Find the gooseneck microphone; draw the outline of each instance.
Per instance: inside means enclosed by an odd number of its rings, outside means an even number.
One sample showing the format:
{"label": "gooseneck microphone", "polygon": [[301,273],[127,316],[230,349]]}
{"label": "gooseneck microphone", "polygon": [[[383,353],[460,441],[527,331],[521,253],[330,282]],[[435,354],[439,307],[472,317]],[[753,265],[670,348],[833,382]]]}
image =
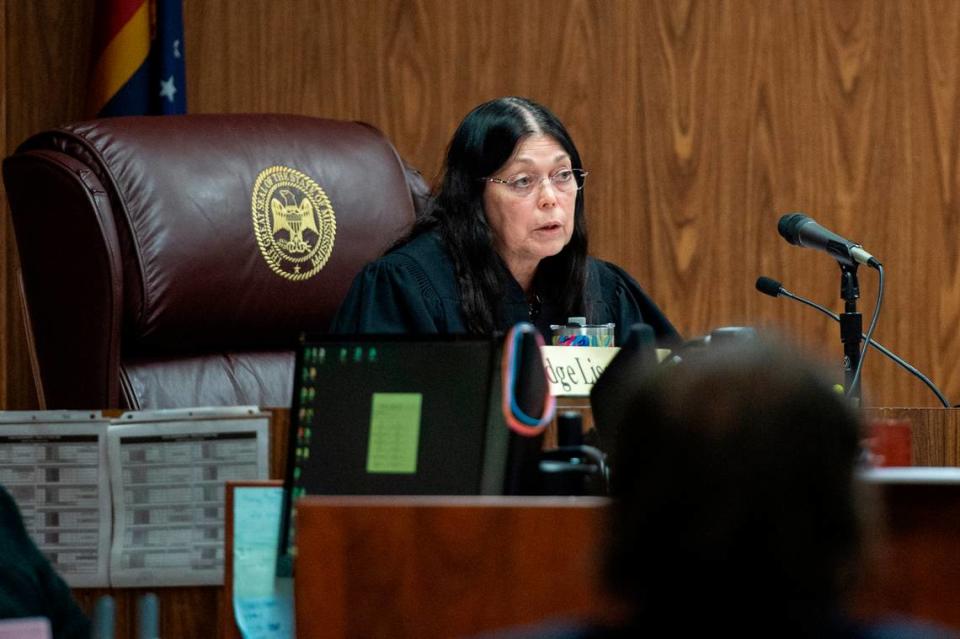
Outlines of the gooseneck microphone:
{"label": "gooseneck microphone", "polygon": [[839,262],[848,266],[859,264],[877,268],[882,264],[860,245],[844,238],[828,230],[817,223],[812,218],[800,213],[790,213],[781,217],[778,224],[778,231],[781,236],[792,245],[816,249],[828,253]]}
{"label": "gooseneck microphone", "polygon": [[[840,321],[839,316],[828,309],[810,300],[794,294],[783,287],[781,283],[768,277],[762,276],[756,280],[756,287],[759,292],[772,297],[783,296],[801,303],[815,309],[836,321]],[[944,407],[950,407],[950,403],[932,381],[910,364],[875,340],[870,339],[869,344],[878,350],[904,369],[919,379],[933,392]]]}

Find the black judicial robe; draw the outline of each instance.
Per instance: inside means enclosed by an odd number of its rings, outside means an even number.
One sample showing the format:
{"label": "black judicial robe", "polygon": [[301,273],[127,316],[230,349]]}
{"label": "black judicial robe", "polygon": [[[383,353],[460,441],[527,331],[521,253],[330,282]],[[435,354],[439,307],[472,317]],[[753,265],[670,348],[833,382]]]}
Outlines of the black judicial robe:
{"label": "black judicial robe", "polygon": [[47,617],[50,621],[52,634],[55,639],[66,638],[88,639],[90,635],[90,623],[72,597],[69,588],[28,536],[19,509],[11,495],[0,486],[0,618]]}
{"label": "black judicial robe", "polygon": [[[436,231],[421,235],[366,266],[356,278],[332,322],[330,332],[339,334],[366,333],[460,334],[468,332],[461,310],[461,301],[453,263],[445,246]],[[589,257],[585,298],[588,324],[616,323],[616,344],[622,344],[631,325],[640,322],[651,325],[660,343],[665,346],[675,346],[680,340],[678,333],[663,313],[629,274],[613,264]],[[568,319],[553,300],[542,299],[539,314],[534,318],[519,283],[511,279],[503,303],[503,313],[498,328],[505,331],[518,322],[533,321],[549,343],[550,324],[564,324]]]}

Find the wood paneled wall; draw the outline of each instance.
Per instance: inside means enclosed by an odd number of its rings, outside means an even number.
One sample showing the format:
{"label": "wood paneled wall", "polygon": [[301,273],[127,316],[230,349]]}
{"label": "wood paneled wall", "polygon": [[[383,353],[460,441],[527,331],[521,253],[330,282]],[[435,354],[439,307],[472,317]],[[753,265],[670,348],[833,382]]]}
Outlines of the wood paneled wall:
{"label": "wood paneled wall", "polygon": [[[0,137],[0,146],[9,154],[29,135],[45,128],[84,117],[85,88],[91,54],[94,0],[3,0],[5,7],[0,36],[5,52],[1,87],[6,105]],[[24,333],[17,278],[18,258],[4,190],[0,184],[0,208],[3,218],[0,228],[0,318],[0,408],[13,409],[35,408],[36,399]],[[70,275],[65,264],[64,277]]]}
{"label": "wood paneled wall", "polygon": [[[478,102],[504,94],[523,94],[549,105],[568,125],[590,170],[587,199],[593,253],[621,264],[642,283],[686,335],[693,336],[718,326],[748,324],[775,328],[839,364],[839,327],[808,309],[762,296],[753,289],[758,274],[781,279],[789,289],[839,310],[839,273],[829,256],[789,246],[777,236],[776,221],[786,212],[803,211],[837,232],[860,241],[887,266],[887,292],[876,338],[930,375],[953,401],[960,401],[960,247],[960,4],[951,0],[554,0],[450,2],[446,0],[184,0],[189,109],[193,112],[277,111],[365,120],[383,129],[405,157],[431,178],[436,176],[447,140],[462,116]],[[33,130],[81,117],[93,0],[5,0],[5,148],[9,152]],[[24,407],[33,402],[14,288],[15,249],[7,222],[0,231],[4,261],[0,267],[1,407]],[[933,405],[936,399],[919,383],[873,352],[864,373],[867,402],[876,405]],[[877,274],[861,269],[862,310],[867,325],[876,296]]]}

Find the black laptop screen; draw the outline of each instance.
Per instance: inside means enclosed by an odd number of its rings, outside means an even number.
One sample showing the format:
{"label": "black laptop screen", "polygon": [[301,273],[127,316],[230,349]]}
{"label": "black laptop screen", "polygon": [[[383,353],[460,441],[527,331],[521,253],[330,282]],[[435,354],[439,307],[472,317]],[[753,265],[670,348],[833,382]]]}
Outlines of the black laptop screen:
{"label": "black laptop screen", "polygon": [[[495,392],[499,345],[489,338],[381,337],[324,338],[302,344],[297,354],[286,480],[285,525],[292,525],[290,502],[304,495],[459,495],[498,494],[502,492],[508,433],[497,410],[498,396]],[[282,531],[282,539],[289,539],[289,531]]]}

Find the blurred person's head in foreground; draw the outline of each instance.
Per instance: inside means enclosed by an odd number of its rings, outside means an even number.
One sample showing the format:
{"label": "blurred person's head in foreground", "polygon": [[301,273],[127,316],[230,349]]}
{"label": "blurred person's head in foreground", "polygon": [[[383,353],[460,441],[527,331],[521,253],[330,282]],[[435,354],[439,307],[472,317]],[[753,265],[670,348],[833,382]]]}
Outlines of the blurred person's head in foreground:
{"label": "blurred person's head in foreground", "polygon": [[763,628],[774,636],[817,636],[836,621],[859,570],[866,511],[854,473],[860,456],[861,426],[858,417],[817,366],[782,347],[757,340],[694,354],[686,361],[658,370],[642,383],[618,428],[618,444],[613,456],[611,541],[606,563],[608,585],[631,608],[638,624],[675,629],[725,629],[752,635]]}

